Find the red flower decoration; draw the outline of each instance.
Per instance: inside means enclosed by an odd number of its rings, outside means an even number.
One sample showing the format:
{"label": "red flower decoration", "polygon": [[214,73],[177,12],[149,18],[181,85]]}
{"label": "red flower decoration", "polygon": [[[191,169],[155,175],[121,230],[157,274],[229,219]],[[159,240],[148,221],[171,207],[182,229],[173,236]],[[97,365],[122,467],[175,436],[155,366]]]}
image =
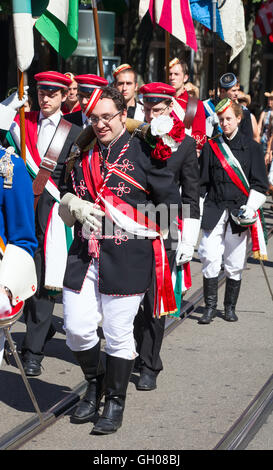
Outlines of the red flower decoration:
{"label": "red flower decoration", "polygon": [[[152,157],[159,160],[166,160],[171,157],[172,153],[172,146],[165,144],[163,140],[164,136],[163,138],[157,137],[157,142],[155,147],[151,154]],[[173,125],[171,130],[167,134],[173,141],[177,143],[177,147],[182,142],[185,137],[185,128],[184,124],[181,120],[177,119],[173,119]]]}
{"label": "red flower decoration", "polygon": [[171,137],[177,142],[182,142],[185,137],[185,127],[184,123],[180,120],[176,120],[175,119],[174,124],[171,130],[168,134]]}
{"label": "red flower decoration", "polygon": [[160,160],[164,160],[163,161],[171,157],[171,148],[163,143],[162,139],[158,139],[156,146],[152,152],[151,154],[153,158]]}

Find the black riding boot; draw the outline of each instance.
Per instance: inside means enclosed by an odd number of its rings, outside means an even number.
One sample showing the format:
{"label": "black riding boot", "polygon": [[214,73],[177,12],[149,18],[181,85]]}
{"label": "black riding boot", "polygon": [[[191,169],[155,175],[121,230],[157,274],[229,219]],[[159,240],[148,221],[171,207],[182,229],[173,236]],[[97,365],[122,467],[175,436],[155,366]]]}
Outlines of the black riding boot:
{"label": "black riding boot", "polygon": [[134,360],[128,360],[108,355],[106,357],[106,371],[105,394],[105,403],[103,412],[101,416],[98,420],[93,429],[93,433],[98,434],[110,434],[116,431],[122,425],[123,413],[125,406],[126,392],[134,362]]}
{"label": "black riding boot", "polygon": [[198,323],[205,324],[209,324],[213,319],[216,315],[217,311],[216,310],[217,306],[218,294],[218,277],[212,278],[207,278],[203,277],[203,286],[205,305],[206,310],[202,317],[200,318]]}
{"label": "black riding boot", "polygon": [[232,279],[226,278],[226,285],[224,301],[224,309],[225,307],[224,315],[224,319],[227,321],[233,322],[238,320],[238,318],[236,314],[235,313],[235,308],[238,298],[240,290],[241,284],[241,280],[237,281]]}
{"label": "black riding boot", "polygon": [[100,358],[100,342],[98,342],[96,346],[88,350],[82,351],[72,351],[77,359],[87,381],[88,382],[87,389],[84,396],[80,401],[76,409],[71,417],[71,422],[79,424],[90,421],[96,417],[103,392],[103,388],[104,370]]}

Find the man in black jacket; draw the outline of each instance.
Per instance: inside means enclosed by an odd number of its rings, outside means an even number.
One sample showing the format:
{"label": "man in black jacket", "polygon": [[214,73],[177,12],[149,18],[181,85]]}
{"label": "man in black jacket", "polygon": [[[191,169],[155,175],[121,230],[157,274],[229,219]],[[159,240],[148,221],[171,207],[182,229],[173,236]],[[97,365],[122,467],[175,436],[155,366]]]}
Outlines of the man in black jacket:
{"label": "man in black jacket", "polygon": [[[199,172],[195,141],[192,137],[185,135],[184,126],[180,120],[181,132],[179,145],[172,153],[170,158],[166,160],[167,168],[174,174],[175,180],[181,194],[183,226],[181,243],[175,243],[170,234],[164,242],[171,270],[175,265],[180,266],[191,261],[198,238],[200,224],[199,217]],[[137,386],[137,390],[152,390],[156,388],[156,377],[163,368],[160,353],[164,333],[165,317],[158,319],[153,317],[153,310],[154,294],[152,288],[144,297],[143,309],[140,309],[135,321],[135,334],[139,356],[140,378]],[[145,120],[149,123],[160,116],[170,116],[173,108],[172,99],[175,95],[175,87],[162,83],[152,83],[141,86],[140,91],[143,95]]]}
{"label": "man in black jacket", "polygon": [[[136,353],[133,332],[133,322],[144,294],[151,285],[154,257],[162,270],[162,249],[160,229],[168,227],[169,209],[172,203],[178,208],[180,204],[179,192],[164,161],[152,159],[150,147],[138,138],[130,135],[125,128],[127,112],[126,102],[118,90],[105,86],[90,117],[97,140],[94,146],[82,153],[69,173],[60,208],[60,215],[69,226],[74,225],[75,238],[69,252],[67,267],[64,279],[64,323],[68,345],[75,355],[88,382],[87,392],[72,416],[72,421],[80,424],[96,418],[102,390],[103,370],[100,360],[100,344],[97,332],[97,325],[103,317],[102,326],[106,342],[105,403],[102,415],[92,431],[99,434],[113,433],[121,426],[128,384]],[[146,211],[150,202],[156,206],[165,204],[167,219],[159,226]],[[175,298],[170,291],[171,297],[163,295],[164,306],[175,310]],[[166,264],[164,274],[163,291],[167,281],[171,287],[170,273]],[[102,222],[97,219],[105,213]],[[159,285],[162,276],[156,276]]]}
{"label": "man in black jacket", "polygon": [[[26,301],[24,312],[26,324],[26,332],[22,346],[22,353],[25,371],[28,376],[37,376],[41,374],[41,362],[44,356],[44,345],[55,333],[55,329],[52,323],[52,316],[55,303],[54,298],[49,294],[53,292],[57,293],[61,291],[63,277],[67,254],[63,248],[66,247],[65,228],[56,211],[60,196],[58,187],[60,182],[65,160],[75,139],[81,131],[79,127],[70,124],[62,119],[61,106],[66,99],[68,87],[72,81],[61,73],[53,71],[48,71],[35,74],[40,111],[33,111],[26,113],[26,153],[27,167],[34,181],[34,186],[36,214],[35,221],[38,246],[34,258],[37,272],[38,288],[34,296]],[[9,132],[20,149],[20,127],[19,118],[16,117]],[[49,236],[54,233],[52,240]]]}
{"label": "man in black jacket", "polygon": [[143,108],[142,104],[136,100],[136,96],[138,89],[137,74],[129,64],[122,64],[117,67],[113,73],[114,81],[114,86],[121,92],[125,99],[127,107],[127,117],[135,120],[144,121],[144,117]]}

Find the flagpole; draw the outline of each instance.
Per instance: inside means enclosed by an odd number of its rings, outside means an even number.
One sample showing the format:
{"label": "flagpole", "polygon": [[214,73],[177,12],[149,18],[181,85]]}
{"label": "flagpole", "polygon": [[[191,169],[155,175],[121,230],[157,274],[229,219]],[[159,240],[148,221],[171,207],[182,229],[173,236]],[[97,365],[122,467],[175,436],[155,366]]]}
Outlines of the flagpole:
{"label": "flagpole", "polygon": [[102,53],[100,36],[99,23],[98,19],[97,2],[96,0],[92,0],[93,17],[95,33],[96,38],[97,54],[98,61],[99,67],[99,72],[101,77],[104,77],[103,62],[102,57]]}
{"label": "flagpole", "polygon": [[213,86],[215,94],[214,98],[216,101],[217,97],[217,70],[216,51],[216,37],[217,29],[216,18],[217,0],[212,0],[213,20],[212,22],[213,26]]}
{"label": "flagpole", "polygon": [[[19,110],[20,122],[20,140],[21,152],[21,156],[24,162],[26,163],[26,150],[25,129],[25,111],[24,106],[21,106]],[[18,94],[20,101],[23,97],[24,91],[24,73],[19,70],[19,67],[18,69]]]}
{"label": "flagpole", "polygon": [[169,32],[165,30],[165,80],[167,84],[169,81],[169,70],[170,52],[170,34]]}

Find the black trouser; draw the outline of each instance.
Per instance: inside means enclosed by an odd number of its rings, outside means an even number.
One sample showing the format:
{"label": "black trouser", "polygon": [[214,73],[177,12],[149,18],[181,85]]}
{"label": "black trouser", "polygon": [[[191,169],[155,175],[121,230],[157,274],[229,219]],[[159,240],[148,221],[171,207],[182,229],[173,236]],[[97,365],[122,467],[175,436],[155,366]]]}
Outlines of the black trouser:
{"label": "black trouser", "polygon": [[[165,323],[166,315],[163,316],[159,319],[153,317],[154,301],[154,280],[153,278],[151,287],[145,295],[143,303],[140,307],[134,323],[134,333],[137,345],[136,349],[139,355],[139,359],[141,370],[146,373],[157,374],[164,368],[160,356],[160,352],[164,334]],[[166,250],[166,251],[171,271],[175,260],[175,251]]]}
{"label": "black trouser", "polygon": [[47,337],[51,328],[53,328],[52,323],[52,318],[55,302],[46,296],[38,298],[35,294],[34,296],[27,300],[25,305],[24,312],[26,327],[26,332],[21,349],[24,359],[34,359],[40,362],[44,356],[43,352]]}
{"label": "black trouser", "polygon": [[48,292],[44,287],[44,273],[43,250],[39,246],[34,257],[36,269],[38,289],[35,295],[26,300],[24,310],[24,317],[26,325],[26,332],[21,349],[24,359],[34,359],[40,361],[42,361],[44,354],[43,352],[47,337],[53,328],[52,323],[52,317],[55,304],[55,300],[48,296]]}

